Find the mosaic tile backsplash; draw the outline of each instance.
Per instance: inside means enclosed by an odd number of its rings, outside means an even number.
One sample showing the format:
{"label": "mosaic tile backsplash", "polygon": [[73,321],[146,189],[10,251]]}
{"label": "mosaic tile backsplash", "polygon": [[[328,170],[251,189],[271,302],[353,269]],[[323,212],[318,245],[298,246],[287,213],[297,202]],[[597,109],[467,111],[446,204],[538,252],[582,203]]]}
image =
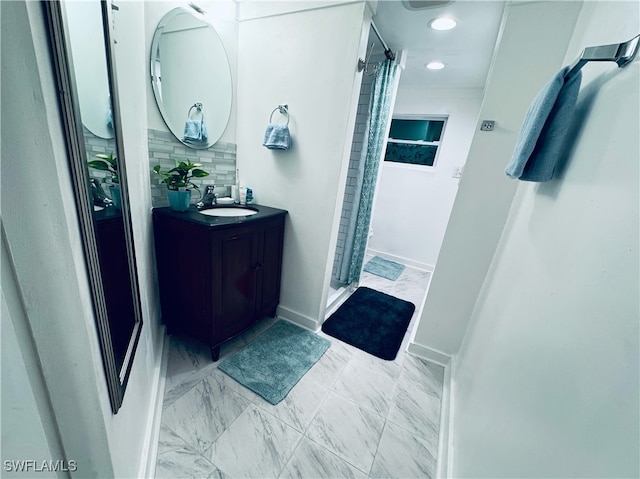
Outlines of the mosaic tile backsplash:
{"label": "mosaic tile backsplash", "polygon": [[[216,185],[215,192],[222,196],[228,196],[230,192],[230,186],[235,184],[236,162],[236,144],[232,143],[219,141],[208,149],[198,150],[187,147],[181,143],[168,131],[162,131],[148,128],[149,169],[153,169],[155,165],[161,165],[163,171],[172,168],[180,161],[188,160],[202,164],[202,168],[211,174],[203,179],[194,179],[193,181],[202,190],[204,185]],[[161,182],[161,177],[151,170],[151,190],[153,207],[168,206],[167,189]],[[199,196],[197,192],[192,195],[192,203],[199,201]]]}
{"label": "mosaic tile backsplash", "polygon": [[[111,154],[117,156],[114,138],[107,139],[96,136],[92,133],[83,125],[83,135],[87,158],[87,162],[92,161],[97,159],[96,154]],[[105,182],[111,175],[107,172],[91,168],[89,170],[89,174],[91,178],[96,178],[101,183]]]}

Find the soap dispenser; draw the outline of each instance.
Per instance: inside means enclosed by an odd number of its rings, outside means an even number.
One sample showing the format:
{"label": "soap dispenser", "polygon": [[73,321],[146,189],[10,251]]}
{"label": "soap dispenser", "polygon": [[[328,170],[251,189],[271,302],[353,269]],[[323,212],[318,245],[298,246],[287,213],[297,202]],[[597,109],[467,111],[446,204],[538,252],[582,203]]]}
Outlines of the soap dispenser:
{"label": "soap dispenser", "polygon": [[233,199],[234,203],[239,203],[240,198],[239,197],[239,169],[236,169],[236,172],[235,185],[232,186],[231,196]]}

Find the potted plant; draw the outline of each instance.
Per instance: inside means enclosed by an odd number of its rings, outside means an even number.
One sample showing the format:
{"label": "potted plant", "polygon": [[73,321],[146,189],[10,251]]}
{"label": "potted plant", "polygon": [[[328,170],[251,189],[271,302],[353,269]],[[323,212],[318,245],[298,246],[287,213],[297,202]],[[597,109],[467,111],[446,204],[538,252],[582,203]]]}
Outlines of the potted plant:
{"label": "potted plant", "polygon": [[94,155],[100,159],[89,161],[88,166],[95,169],[110,173],[109,184],[110,195],[114,206],[119,209],[121,208],[121,195],[118,171],[117,157],[113,157],[113,153],[107,154],[100,154]]}
{"label": "potted plant", "polygon": [[180,161],[177,166],[165,172],[161,171],[161,165],[156,165],[152,170],[162,177],[162,183],[167,184],[168,192],[169,202],[172,209],[178,211],[185,211],[189,208],[191,197],[191,188],[199,190],[198,186],[191,181],[192,178],[200,178],[208,176],[210,174],[201,168],[202,165],[198,163],[193,163],[189,160],[185,161]]}

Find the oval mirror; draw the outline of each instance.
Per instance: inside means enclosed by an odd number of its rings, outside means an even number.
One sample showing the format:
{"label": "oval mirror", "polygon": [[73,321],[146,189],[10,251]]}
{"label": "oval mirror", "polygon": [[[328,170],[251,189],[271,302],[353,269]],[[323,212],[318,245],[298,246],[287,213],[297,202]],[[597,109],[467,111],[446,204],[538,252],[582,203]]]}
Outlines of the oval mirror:
{"label": "oval mirror", "polygon": [[151,78],[155,99],[164,121],[169,129],[183,144],[196,149],[208,148],[219,140],[227,126],[231,110],[232,94],[232,85],[230,67],[223,43],[212,25],[201,15],[179,6],[165,14],[156,28],[152,42],[150,64]]}

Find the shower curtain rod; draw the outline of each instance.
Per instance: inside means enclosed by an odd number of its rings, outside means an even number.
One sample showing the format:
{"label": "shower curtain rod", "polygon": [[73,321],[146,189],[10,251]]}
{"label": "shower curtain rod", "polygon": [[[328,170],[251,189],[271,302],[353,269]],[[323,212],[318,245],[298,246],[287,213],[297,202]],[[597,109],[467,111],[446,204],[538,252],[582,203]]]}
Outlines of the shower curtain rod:
{"label": "shower curtain rod", "polygon": [[384,52],[386,57],[390,60],[395,60],[395,54],[387,45],[373,21],[371,21],[371,26],[374,32],[380,41],[385,50]]}
{"label": "shower curtain rod", "polygon": [[[358,59],[357,66],[357,72],[364,72],[365,75],[374,75],[377,69],[377,65],[373,67],[373,71],[369,72],[367,70],[375,42],[371,42],[370,50],[365,55],[366,60],[361,59],[363,58]],[[392,61],[395,60],[395,54],[387,45],[373,21],[371,21],[370,26],[373,30],[380,42],[384,49],[384,53],[386,58]]]}

